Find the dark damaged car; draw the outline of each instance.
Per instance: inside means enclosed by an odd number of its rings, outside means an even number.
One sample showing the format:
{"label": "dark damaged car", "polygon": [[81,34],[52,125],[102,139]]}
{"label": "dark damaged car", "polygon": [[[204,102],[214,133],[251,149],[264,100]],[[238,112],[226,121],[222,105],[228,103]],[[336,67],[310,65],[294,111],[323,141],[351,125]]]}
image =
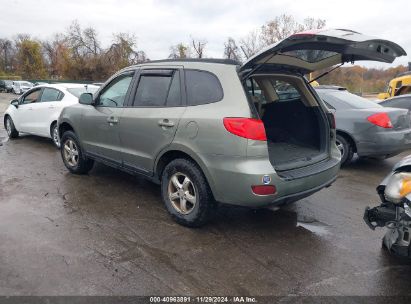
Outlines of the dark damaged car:
{"label": "dark damaged car", "polygon": [[377,188],[377,191],[381,201],[380,205],[373,208],[367,207],[364,214],[364,222],[373,230],[378,227],[387,228],[387,232],[383,238],[383,245],[392,253],[399,256],[411,258],[411,238],[410,234],[411,230],[411,155],[409,155],[394,166],[393,170],[388,174]]}

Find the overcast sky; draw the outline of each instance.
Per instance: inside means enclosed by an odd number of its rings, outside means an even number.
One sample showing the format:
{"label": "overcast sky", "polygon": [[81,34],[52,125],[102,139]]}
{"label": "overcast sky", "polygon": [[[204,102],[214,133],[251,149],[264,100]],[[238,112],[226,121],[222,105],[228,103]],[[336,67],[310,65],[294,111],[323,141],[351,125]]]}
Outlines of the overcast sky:
{"label": "overcast sky", "polygon": [[[411,35],[410,24],[411,0],[393,0],[389,1],[375,0],[338,0],[316,0],[312,1],[294,0],[268,0],[264,1],[250,0],[117,0],[73,0],[69,1],[57,0],[0,0],[2,11],[0,19],[0,37],[12,37],[18,33],[27,33],[41,39],[50,38],[54,33],[65,31],[74,19],[78,20],[82,27],[92,26],[98,31],[100,39],[106,47],[110,43],[113,32],[128,32],[137,35],[139,48],[145,51],[150,59],[160,59],[168,57],[170,45],[189,41],[190,35],[209,41],[206,50],[206,57],[223,57],[223,44],[228,36],[239,39],[271,19],[282,14],[291,14],[301,23],[305,17],[311,17],[325,19],[327,23],[327,28],[345,28],[391,40],[401,45],[411,55]],[[411,60],[410,55],[396,60],[392,65],[405,64]],[[377,64],[381,67],[389,67],[389,64]]]}

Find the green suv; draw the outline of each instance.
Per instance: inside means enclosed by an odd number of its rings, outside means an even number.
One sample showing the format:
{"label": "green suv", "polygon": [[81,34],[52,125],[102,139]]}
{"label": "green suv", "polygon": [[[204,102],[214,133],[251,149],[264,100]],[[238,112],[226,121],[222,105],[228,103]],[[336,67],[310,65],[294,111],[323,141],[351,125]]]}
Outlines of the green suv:
{"label": "green suv", "polygon": [[303,75],[321,69],[343,62],[368,59],[389,62],[405,53],[401,47],[388,41],[372,38],[347,30],[326,30],[313,33],[299,33],[265,49],[241,65],[231,60],[194,59],[154,61],[126,68],[113,75],[94,95],[87,93],[80,96],[79,103],[64,109],[59,118],[59,134],[61,138],[61,153],[65,166],[74,174],[84,174],[91,170],[95,160],[131,173],[141,175],[161,185],[162,198],[168,211],[178,223],[188,226],[200,226],[213,216],[217,206],[217,202],[252,207],[277,206],[293,202],[330,185],[336,178],[340,165],[340,153],[335,144],[335,124],[333,115],[329,112]]}

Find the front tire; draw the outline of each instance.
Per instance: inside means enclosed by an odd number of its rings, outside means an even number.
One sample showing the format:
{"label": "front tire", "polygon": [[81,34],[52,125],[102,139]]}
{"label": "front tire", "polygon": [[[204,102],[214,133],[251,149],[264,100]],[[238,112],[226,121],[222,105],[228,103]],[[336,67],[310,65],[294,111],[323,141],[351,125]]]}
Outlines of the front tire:
{"label": "front tire", "polygon": [[60,140],[58,127],[57,122],[53,122],[50,128],[50,132],[51,138],[53,142],[53,143],[59,150],[60,146]]}
{"label": "front tire", "polygon": [[15,127],[15,126],[11,117],[9,116],[7,116],[5,120],[5,128],[7,132],[9,138],[14,139],[18,137],[19,135],[19,133]]}
{"label": "front tire", "polygon": [[354,152],[353,153],[353,148],[350,142],[344,137],[340,135],[337,135],[336,138],[336,142],[337,146],[340,151],[341,155],[341,164],[344,165],[348,164],[352,160]]}
{"label": "front tire", "polygon": [[205,224],[214,216],[217,206],[212,194],[211,190],[205,177],[200,168],[193,161],[186,159],[175,159],[166,166],[162,174],[161,181],[161,189],[163,201],[169,213],[176,222],[184,226],[191,227],[199,227]]}
{"label": "front tire", "polygon": [[71,173],[76,174],[86,174],[92,169],[94,164],[94,160],[90,159],[85,156],[78,139],[75,133],[71,131],[66,131],[63,135],[60,141],[60,150],[63,161],[66,167]]}

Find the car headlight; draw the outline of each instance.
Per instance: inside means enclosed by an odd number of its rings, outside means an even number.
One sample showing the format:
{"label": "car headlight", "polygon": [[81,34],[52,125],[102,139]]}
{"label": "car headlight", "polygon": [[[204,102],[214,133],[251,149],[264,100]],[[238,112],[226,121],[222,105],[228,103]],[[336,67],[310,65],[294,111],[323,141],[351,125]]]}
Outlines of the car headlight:
{"label": "car headlight", "polygon": [[400,203],[402,199],[406,196],[411,193],[411,173],[405,172],[400,172],[392,175],[388,180],[385,190],[385,196],[388,201],[395,203]]}

